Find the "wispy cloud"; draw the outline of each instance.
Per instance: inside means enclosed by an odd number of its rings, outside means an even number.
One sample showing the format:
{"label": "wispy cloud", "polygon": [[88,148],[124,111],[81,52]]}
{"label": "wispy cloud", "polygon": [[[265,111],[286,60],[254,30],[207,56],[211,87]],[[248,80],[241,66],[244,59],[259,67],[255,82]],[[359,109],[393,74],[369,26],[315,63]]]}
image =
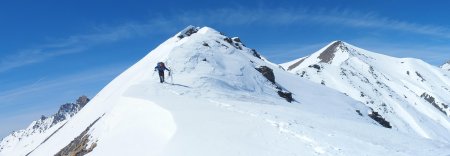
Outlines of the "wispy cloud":
{"label": "wispy cloud", "polygon": [[252,25],[256,24],[271,25],[307,24],[311,24],[312,22],[324,24],[348,26],[351,27],[365,28],[384,29],[393,30],[444,38],[450,38],[450,29],[439,25],[423,24],[415,23],[398,19],[393,19],[388,17],[384,17],[372,12],[365,13],[343,9],[320,9],[316,10],[301,8],[276,8],[262,7],[249,9],[249,8],[238,7],[234,8],[226,8],[214,10],[207,10],[203,12],[188,12],[178,13],[174,20],[183,23],[201,23],[225,25],[229,25],[233,26],[240,25]]}
{"label": "wispy cloud", "polygon": [[[31,84],[20,87],[10,90],[0,92],[0,108],[6,107],[10,105],[9,102],[12,101],[19,101],[16,99],[22,99],[22,97],[29,97],[27,99],[31,96],[35,95],[53,94],[58,90],[73,89],[80,89],[79,87],[83,84],[90,84],[94,82],[104,81],[104,83],[108,82],[117,75],[125,69],[126,65],[116,65],[112,66],[108,66],[100,68],[96,68],[78,73],[67,75],[63,77],[51,79],[42,78]],[[88,90],[93,88],[85,88]]]}
{"label": "wispy cloud", "polygon": [[54,57],[70,54],[83,52],[92,47],[99,44],[114,42],[142,35],[174,33],[182,26],[194,24],[195,25],[219,25],[223,26],[264,25],[280,26],[302,24],[326,24],[332,26],[340,26],[360,28],[391,30],[419,35],[424,35],[446,39],[450,39],[450,29],[439,25],[423,24],[415,23],[381,16],[374,13],[364,13],[342,9],[320,9],[316,10],[301,8],[273,8],[267,7],[247,8],[238,6],[234,8],[225,8],[212,10],[192,11],[176,11],[156,17],[150,19],[142,22],[128,22],[122,25],[110,26],[98,26],[94,28],[91,33],[70,36],[36,47],[15,52],[11,55],[0,59],[0,72],[4,72],[19,67],[44,61]]}
{"label": "wispy cloud", "polygon": [[24,50],[12,55],[8,56],[5,57],[0,60],[0,72],[8,71],[8,70],[26,65],[35,63],[43,61],[53,57],[69,54],[76,53],[81,51],[85,48],[81,47],[70,47],[66,48],[62,48],[57,50],[51,51],[47,51],[47,49],[45,48],[39,48],[27,50]]}
{"label": "wispy cloud", "polygon": [[344,11],[335,11],[337,10],[326,13],[316,14],[311,14],[309,19],[319,22],[327,23],[332,24],[340,24],[346,26],[367,28],[384,29],[400,31],[422,35],[426,35],[443,38],[450,38],[450,29],[439,25],[421,24],[404,21],[396,19],[392,19],[388,17],[383,17],[378,15],[374,13],[364,13]]}
{"label": "wispy cloud", "polygon": [[349,42],[354,44],[359,47],[375,52],[384,54],[396,57],[405,58],[417,58],[425,61],[433,65],[438,66],[442,65],[442,64],[450,59],[450,45],[442,44],[433,44],[431,47],[428,43],[405,44],[394,43],[372,38],[356,38],[358,39],[349,40]]}
{"label": "wispy cloud", "polygon": [[16,52],[12,52],[12,54],[0,59],[0,73],[16,68],[48,60],[48,59],[64,55],[84,52],[88,49],[96,45],[115,42],[125,39],[142,35],[149,35],[167,32],[172,26],[157,20],[153,20],[147,23],[127,23],[117,26],[98,26],[92,29],[95,31],[91,33],[69,36],[62,39],[58,39],[32,48],[20,50]]}
{"label": "wispy cloud", "polygon": [[[179,16],[177,20],[183,23],[200,23],[208,25],[240,26],[244,25],[255,26],[261,25],[272,26],[276,27],[290,25],[291,27],[297,25],[327,25],[331,27],[338,26],[343,27],[372,30],[387,30],[400,33],[412,35],[420,35],[426,38],[434,40],[445,40],[450,39],[450,28],[438,25],[422,23],[416,23],[400,19],[395,19],[388,17],[384,17],[376,13],[372,12],[365,13],[343,9],[322,9],[314,10],[303,8],[274,8],[262,7],[251,9],[238,7],[236,8],[225,8],[217,10],[208,10],[204,12],[185,12]],[[416,45],[401,43],[394,44],[385,42],[374,42],[367,47],[387,54],[399,57],[413,57],[423,59],[431,63],[436,65],[450,57],[448,54],[450,47],[443,45]],[[277,63],[277,60],[285,60],[297,56],[301,57],[320,49],[321,45],[325,45],[328,43],[321,43],[306,45],[299,43],[287,43],[285,44],[264,45],[258,48],[268,54],[267,56]],[[354,43],[358,43],[358,39],[354,39]]]}
{"label": "wispy cloud", "polygon": [[93,96],[100,89],[121,72],[124,70],[127,65],[115,65],[98,68],[53,79],[47,78],[42,78],[33,83],[10,90],[0,92],[0,125],[8,125],[0,127],[0,139],[12,131],[24,128],[34,120],[38,119],[42,115],[50,115],[55,112],[59,105],[63,104],[70,99],[74,99],[78,96],[82,95]]}
{"label": "wispy cloud", "polygon": [[6,135],[12,131],[24,128],[34,120],[38,119],[42,115],[50,115],[56,111],[59,105],[63,104],[81,95],[86,95],[92,98],[100,89],[128,67],[128,64],[116,64],[114,65],[101,67],[92,69],[55,78],[47,77],[42,78],[32,83],[14,88],[14,89],[4,91],[0,91],[0,125],[9,125],[5,127],[0,127],[0,138]]}

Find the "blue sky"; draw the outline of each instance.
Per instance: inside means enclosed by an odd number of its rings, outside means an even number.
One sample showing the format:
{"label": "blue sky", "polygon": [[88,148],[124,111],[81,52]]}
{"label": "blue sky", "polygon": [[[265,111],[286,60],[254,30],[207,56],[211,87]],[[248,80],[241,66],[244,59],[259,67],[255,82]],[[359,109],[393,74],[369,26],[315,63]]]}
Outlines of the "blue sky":
{"label": "blue sky", "polygon": [[222,1],[139,1],[135,0],[125,1],[88,0],[68,1],[25,1],[20,0],[3,2],[0,7],[0,138],[13,130],[23,128],[42,115],[49,115],[55,112],[61,104],[74,101],[80,94],[92,97],[112,79],[141,58],[158,45],[188,25],[212,27],[230,36],[239,36],[248,47],[254,48],[275,63],[283,63],[310,54],[334,40],[342,40],[365,49],[397,57],[411,57],[418,58],[437,66],[450,59],[450,23],[448,19],[450,2],[446,1],[437,2],[390,0],[382,2],[365,0],[361,1],[326,0],[304,1],[295,0],[289,1],[236,1],[232,0]]}

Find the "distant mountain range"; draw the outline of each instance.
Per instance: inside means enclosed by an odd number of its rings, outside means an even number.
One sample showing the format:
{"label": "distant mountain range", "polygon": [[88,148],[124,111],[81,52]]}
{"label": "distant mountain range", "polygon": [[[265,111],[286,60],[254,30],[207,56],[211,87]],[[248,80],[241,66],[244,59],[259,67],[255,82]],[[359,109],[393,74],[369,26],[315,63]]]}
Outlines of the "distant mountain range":
{"label": "distant mountain range", "polygon": [[37,120],[32,122],[26,129],[15,131],[1,140],[0,145],[0,154],[9,155],[25,155],[32,150],[42,143],[54,133],[63,125],[73,116],[77,113],[88,103],[90,99],[85,96],[82,96],[77,99],[75,103],[68,103],[61,105],[57,113],[48,117],[44,116]]}

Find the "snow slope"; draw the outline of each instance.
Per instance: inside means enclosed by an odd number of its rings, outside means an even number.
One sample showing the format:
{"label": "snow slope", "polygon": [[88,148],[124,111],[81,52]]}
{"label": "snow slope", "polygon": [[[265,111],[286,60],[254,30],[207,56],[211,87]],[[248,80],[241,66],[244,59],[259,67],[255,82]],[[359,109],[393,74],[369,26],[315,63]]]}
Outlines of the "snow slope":
{"label": "snow slope", "polygon": [[450,61],[447,62],[440,67],[445,70],[450,71]]}
{"label": "snow slope", "polygon": [[[308,81],[285,71],[242,44],[239,38],[229,38],[208,27],[199,28],[190,26],[163,43],[134,65],[128,69],[110,83],[92,99],[90,103],[47,140],[29,154],[30,156],[71,154],[76,153],[90,155],[179,155],[187,156],[214,155],[325,155],[442,155],[450,153],[449,144],[387,129],[381,126],[367,115],[369,108],[343,94],[328,88]],[[162,61],[172,69],[172,77],[167,78],[168,83],[161,84],[153,70],[156,63]],[[271,82],[258,71],[263,65],[272,69],[275,81]],[[290,102],[279,96],[279,92],[292,94],[294,101]]]}
{"label": "snow slope", "polygon": [[450,103],[450,77],[440,69],[417,59],[409,58],[397,58],[375,53],[362,49],[341,41],[335,41],[307,57],[302,58],[294,62],[289,62],[281,65],[290,72],[304,78],[337,90],[346,94],[356,100],[364,103],[378,113],[389,122],[393,129],[406,133],[413,134],[427,138],[446,142],[450,142],[450,119],[449,121],[450,110],[448,106]]}
{"label": "snow slope", "polygon": [[77,99],[75,103],[68,103],[61,105],[57,113],[49,117],[42,116],[39,120],[33,121],[26,129],[15,131],[1,140],[0,145],[0,155],[24,155],[31,151],[35,148],[47,138],[61,127],[73,116],[85,106],[89,101],[89,100],[86,96],[82,96]]}

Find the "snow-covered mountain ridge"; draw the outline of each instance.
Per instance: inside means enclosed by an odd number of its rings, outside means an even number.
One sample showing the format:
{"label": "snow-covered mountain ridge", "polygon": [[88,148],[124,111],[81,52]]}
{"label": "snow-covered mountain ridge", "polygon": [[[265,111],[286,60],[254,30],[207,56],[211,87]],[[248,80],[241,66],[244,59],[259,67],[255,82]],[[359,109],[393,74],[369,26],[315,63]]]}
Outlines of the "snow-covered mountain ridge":
{"label": "snow-covered mountain ridge", "polygon": [[441,66],[441,68],[445,70],[450,71],[450,61],[447,61],[446,63]]}
{"label": "snow-covered mountain ridge", "polygon": [[392,128],[406,133],[417,134],[424,137],[450,142],[450,119],[449,121],[450,109],[448,106],[450,103],[450,77],[440,69],[417,59],[407,58],[397,58],[375,53],[362,49],[341,41],[335,41],[309,56],[304,57],[281,65],[290,72],[297,74],[298,76],[340,91],[348,95],[354,99],[364,103],[378,113],[389,122]]}
{"label": "snow-covered mountain ridge", "polygon": [[[293,155],[442,155],[450,153],[450,145],[443,141],[427,139],[416,135],[385,128],[368,115],[373,112],[366,105],[330,88],[309,81],[285,71],[279,66],[270,62],[253,49],[246,47],[240,38],[227,36],[209,27],[201,28],[190,26],[167,40],[152,51],[146,56],[116,78],[104,88],[80,111],[62,126],[58,131],[26,155],[32,156],[49,155],[161,155],[174,156],[225,155],[260,155],[264,156]],[[171,70],[172,76],[166,78],[168,83],[159,83],[158,75],[152,72],[157,62],[164,62]]]}
{"label": "snow-covered mountain ridge", "polygon": [[56,131],[63,125],[73,116],[79,111],[89,102],[89,98],[85,96],[81,96],[73,103],[68,103],[61,105],[57,113],[49,117],[43,116],[38,120],[32,122],[26,129],[15,131],[1,140],[0,145],[0,154],[9,155],[23,155],[27,154],[25,151],[29,152],[36,147],[52,134]]}

